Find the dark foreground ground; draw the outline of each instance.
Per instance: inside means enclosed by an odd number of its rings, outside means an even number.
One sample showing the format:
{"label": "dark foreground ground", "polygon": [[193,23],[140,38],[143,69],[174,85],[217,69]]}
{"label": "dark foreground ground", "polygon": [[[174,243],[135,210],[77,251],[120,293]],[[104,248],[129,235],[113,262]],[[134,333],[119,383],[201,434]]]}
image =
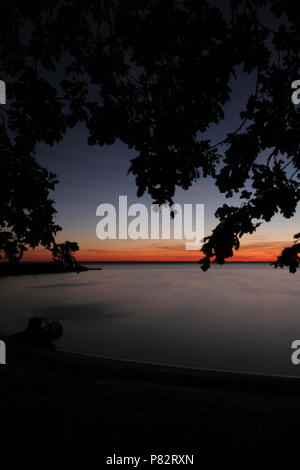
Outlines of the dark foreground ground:
{"label": "dark foreground ground", "polygon": [[167,453],[198,452],[205,448],[264,447],[298,447],[298,432],[300,420],[300,381],[296,379],[271,378],[224,373],[220,373],[141,364],[88,357],[58,352],[38,352],[29,349],[20,350],[10,349],[7,355],[7,365],[0,366],[0,393],[1,447],[62,449],[74,448],[97,449],[100,455],[110,455],[114,452],[125,455],[154,452]]}

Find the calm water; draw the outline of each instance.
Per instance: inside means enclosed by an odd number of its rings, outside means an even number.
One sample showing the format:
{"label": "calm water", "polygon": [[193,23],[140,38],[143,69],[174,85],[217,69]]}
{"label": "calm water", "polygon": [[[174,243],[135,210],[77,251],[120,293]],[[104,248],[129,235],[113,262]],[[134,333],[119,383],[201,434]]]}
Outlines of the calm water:
{"label": "calm water", "polygon": [[268,265],[227,265],[223,267],[214,267],[206,273],[201,272],[198,265],[104,265],[103,271],[89,271],[78,275],[73,273],[68,274],[29,276],[1,279],[0,284],[1,305],[0,328],[1,333],[8,334],[25,328],[29,316],[38,315],[60,320],[64,323],[65,335],[56,345],[65,349],[100,355],[202,367],[300,375],[300,366],[291,365],[291,344],[294,339],[300,339],[299,274],[291,275],[286,271],[276,270]]}

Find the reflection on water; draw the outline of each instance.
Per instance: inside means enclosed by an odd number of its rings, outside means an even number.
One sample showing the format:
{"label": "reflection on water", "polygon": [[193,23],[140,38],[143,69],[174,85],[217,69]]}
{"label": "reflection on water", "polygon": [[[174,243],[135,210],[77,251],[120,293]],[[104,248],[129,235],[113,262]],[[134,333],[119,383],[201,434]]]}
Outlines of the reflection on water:
{"label": "reflection on water", "polygon": [[291,344],[294,339],[300,339],[300,312],[298,307],[299,283],[299,274],[291,275],[286,271],[276,270],[267,265],[227,265],[223,267],[214,267],[204,274],[196,264],[157,265],[104,265],[103,271],[88,271],[78,275],[74,273],[53,275],[25,276],[0,280],[1,309],[0,332],[6,334],[24,328],[30,316],[41,315],[62,320],[65,328],[65,337],[56,344],[61,348],[94,354],[168,363],[183,364],[193,366],[300,375],[300,366],[291,365]]}

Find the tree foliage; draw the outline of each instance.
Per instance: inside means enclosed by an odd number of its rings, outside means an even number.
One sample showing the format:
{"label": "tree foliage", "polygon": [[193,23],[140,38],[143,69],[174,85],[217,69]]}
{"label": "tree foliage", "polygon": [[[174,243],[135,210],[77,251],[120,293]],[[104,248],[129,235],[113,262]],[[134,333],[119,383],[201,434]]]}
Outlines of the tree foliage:
{"label": "tree foliage", "polygon": [[0,140],[0,172],[1,176],[0,195],[0,250],[10,262],[16,262],[20,260],[27,246],[34,248],[40,244],[50,248],[54,235],[60,228],[53,219],[56,212],[53,206],[53,202],[49,197],[49,191],[54,189],[56,181],[55,175],[40,167],[34,158],[29,155],[23,155],[22,150],[19,154],[14,145],[3,146]]}
{"label": "tree foliage", "polygon": [[295,242],[292,246],[284,249],[281,254],[274,263],[273,263],[276,268],[278,267],[282,268],[288,265],[290,272],[295,273],[298,268],[299,268],[300,264],[300,259],[299,255],[300,251],[300,233],[294,235]]}
{"label": "tree foliage", "polygon": [[[207,177],[213,178],[218,189],[229,198],[236,194],[241,200],[240,206],[224,205],[215,214],[220,221],[203,246],[202,267],[205,271],[213,260],[221,264],[239,248],[240,239],[244,234],[253,233],[259,224],[280,213],[288,219],[294,215],[299,201],[300,141],[300,111],[291,101],[291,83],[298,78],[300,42],[300,8],[297,2],[290,0],[237,0],[218,2],[199,0],[104,0],[28,1],[14,0],[8,3],[1,0],[0,37],[0,64],[4,79],[8,79],[9,105],[6,111],[1,107],[1,154],[6,155],[10,147],[17,159],[32,159],[37,143],[42,142],[52,145],[62,139],[67,129],[80,122],[88,128],[90,145],[113,144],[117,138],[136,151],[129,170],[135,176],[139,197],[147,191],[156,203],[173,202],[176,188],[188,189],[195,181]],[[231,84],[234,77],[244,73],[254,75],[253,92],[247,97],[245,107],[240,114],[240,125],[226,134],[220,142],[213,142],[204,133],[225,119],[224,106],[230,102],[232,94]],[[53,209],[47,198],[41,199],[48,205],[47,236],[43,239],[43,231],[27,229],[27,238],[20,237],[13,224],[11,234],[19,242],[38,241],[45,243],[50,232],[58,229],[53,223]],[[298,266],[294,257],[282,255],[279,265],[289,265],[293,273]],[[39,168],[46,193],[53,183],[53,176]],[[14,200],[9,200],[7,209],[14,212]],[[300,250],[294,246],[296,260]]]}
{"label": "tree foliage", "polygon": [[75,242],[66,241],[62,243],[54,243],[53,247],[50,249],[52,253],[53,261],[58,264],[62,266],[69,271],[73,271],[75,270],[80,271],[81,269],[80,265],[77,262],[74,253],[79,250],[79,245]]}

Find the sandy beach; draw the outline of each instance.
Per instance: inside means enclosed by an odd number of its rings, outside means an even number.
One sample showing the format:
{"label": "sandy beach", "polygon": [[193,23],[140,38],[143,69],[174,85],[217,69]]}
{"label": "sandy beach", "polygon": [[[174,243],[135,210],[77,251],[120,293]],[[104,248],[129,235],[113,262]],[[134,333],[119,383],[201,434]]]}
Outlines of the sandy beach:
{"label": "sandy beach", "polygon": [[258,447],[293,446],[297,439],[297,428],[300,417],[300,379],[286,378],[163,366],[94,357],[58,351],[38,351],[30,348],[20,349],[9,348],[7,352],[7,365],[0,367],[1,389],[0,411],[2,427],[5,431],[2,440],[3,447],[25,448],[78,448],[97,449],[103,454],[126,449],[127,455],[129,450],[168,452],[194,451],[207,448],[238,447],[254,448]]}

